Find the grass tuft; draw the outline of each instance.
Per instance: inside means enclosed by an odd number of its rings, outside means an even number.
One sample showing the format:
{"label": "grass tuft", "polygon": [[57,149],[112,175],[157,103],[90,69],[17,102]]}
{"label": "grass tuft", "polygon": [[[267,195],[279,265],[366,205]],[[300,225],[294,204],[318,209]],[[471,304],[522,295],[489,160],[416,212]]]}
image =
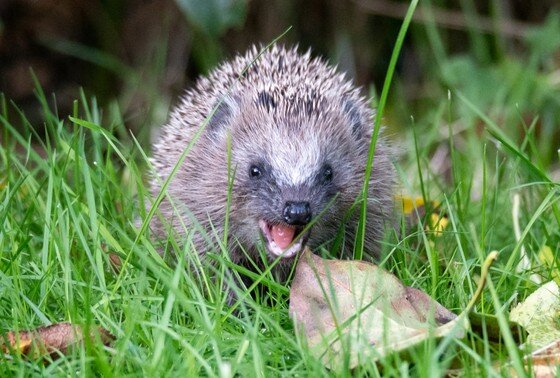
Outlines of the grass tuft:
{"label": "grass tuft", "polygon": [[[295,332],[288,311],[288,289],[270,279],[270,268],[252,276],[270,290],[243,293],[235,311],[227,306],[223,286],[233,279],[224,272],[232,266],[223,250],[225,243],[219,240],[215,267],[203,266],[190,242],[180,243],[171,233],[165,245],[166,255],[177,255],[177,259],[162,257],[147,233],[148,220],[158,211],[145,212],[147,154],[133,137],[129,139],[117,106],[102,111],[95,100],[83,94],[74,104],[72,117],[62,117],[37,83],[37,97],[44,123],[32,125],[16,105],[0,95],[0,336],[11,330],[21,330],[63,321],[107,328],[118,340],[109,348],[94,340],[49,364],[14,355],[0,357],[0,376],[23,375],[147,375],[229,376],[330,375]],[[403,153],[397,165],[404,192],[422,195],[426,204],[437,200],[450,223],[441,235],[418,225],[397,237],[389,235],[384,243],[383,267],[395,273],[404,283],[421,289],[458,314],[467,304],[477,286],[477,279],[484,259],[493,249],[500,252],[500,260],[491,268],[489,289],[475,307],[477,313],[497,316],[501,340],[491,341],[489,324],[463,340],[445,340],[445,349],[432,340],[411,352],[408,358],[391,354],[377,364],[367,360],[351,375],[392,376],[443,376],[449,368],[462,368],[466,375],[497,376],[510,373],[510,365],[520,375],[524,374],[522,356],[507,324],[508,308],[538,287],[531,277],[538,273],[544,281],[551,280],[557,268],[539,266],[537,254],[544,244],[550,247],[557,260],[560,246],[559,184],[553,180],[551,157],[539,159],[539,151],[550,151],[536,131],[538,120],[525,126],[522,141],[513,139],[491,116],[468,95],[451,90],[428,116],[414,121],[397,139]],[[523,249],[532,265],[531,269],[516,270]],[[117,271],[111,267],[110,252],[119,255],[123,266]],[[520,198],[516,217],[512,216],[513,196]],[[511,103],[502,103],[503,111],[512,112]],[[515,223],[522,230],[518,238],[512,230]],[[136,219],[146,219],[139,230],[135,227]],[[12,107],[17,117],[8,118],[8,107]],[[40,137],[37,129],[44,128],[47,137]]]}

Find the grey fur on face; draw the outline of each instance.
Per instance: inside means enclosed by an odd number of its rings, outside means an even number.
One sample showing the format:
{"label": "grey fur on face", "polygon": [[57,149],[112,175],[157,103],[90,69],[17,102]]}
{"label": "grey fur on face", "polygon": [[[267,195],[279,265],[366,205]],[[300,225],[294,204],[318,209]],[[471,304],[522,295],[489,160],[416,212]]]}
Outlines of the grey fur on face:
{"label": "grey fur on face", "polygon": [[[270,260],[281,258],[288,265],[305,245],[315,248],[330,241],[343,228],[346,236],[345,249],[351,253],[354,244],[357,214],[350,213],[362,191],[374,115],[366,100],[345,76],[319,59],[310,57],[310,53],[300,54],[297,50],[274,46],[259,56],[256,47],[218,67],[188,90],[171,114],[169,122],[164,126],[159,140],[154,144],[152,161],[157,177],[152,180],[151,191],[156,196],[183,152],[209,117],[206,126],[169,185],[168,192],[178,212],[167,199],[161,203],[160,210],[179,235],[184,233],[183,224],[190,228],[194,221],[208,231],[215,230],[222,239],[225,225],[229,185],[231,189],[228,220],[228,250],[234,262],[248,265],[246,253],[253,259],[258,260],[257,246],[263,242]],[[395,174],[391,161],[391,150],[380,137],[376,149],[368,196],[368,220],[366,232],[366,251],[377,257],[384,223],[392,217]],[[157,216],[150,224],[158,237],[164,237],[166,229]],[[203,255],[209,246],[202,237],[194,235],[197,251]],[[235,174],[231,183],[232,169]]]}

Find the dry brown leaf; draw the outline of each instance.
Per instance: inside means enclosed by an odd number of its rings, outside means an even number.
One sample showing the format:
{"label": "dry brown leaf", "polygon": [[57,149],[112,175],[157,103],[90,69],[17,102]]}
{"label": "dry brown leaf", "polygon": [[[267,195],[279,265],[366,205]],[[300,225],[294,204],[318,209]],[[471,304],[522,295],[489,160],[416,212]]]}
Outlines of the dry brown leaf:
{"label": "dry brown leaf", "polygon": [[560,340],[557,340],[533,352],[530,357],[535,364],[560,365]]}
{"label": "dry brown leaf", "polygon": [[388,353],[408,348],[432,336],[440,337],[450,334],[461,338],[469,321],[464,317],[459,318],[420,290],[404,286],[395,276],[373,264],[361,261],[326,260],[316,256],[306,249],[297,266],[290,293],[290,312],[295,320],[296,326],[302,329],[314,354],[328,367],[336,370],[344,364],[343,356],[350,354],[349,366],[352,368],[358,365],[360,360],[375,360]]}
{"label": "dry brown leaf", "polygon": [[115,273],[119,273],[122,267],[123,262],[122,261],[121,257],[117,254],[108,250],[108,248],[103,242],[101,245],[101,250],[102,248],[103,252],[107,253],[109,258],[110,264]]}
{"label": "dry brown leaf", "polygon": [[[558,376],[560,361],[560,340],[556,340],[551,343],[535,351],[524,358],[525,364],[525,369],[531,371],[532,377],[541,378],[554,378]],[[507,372],[511,377],[517,377],[518,375],[516,371],[510,367]]]}
{"label": "dry brown leaf", "polygon": [[120,271],[122,267],[122,261],[119,255],[118,255],[114,253],[109,253],[109,259],[113,268],[117,273],[120,272]]}
{"label": "dry brown leaf", "polygon": [[[16,332],[8,332],[4,337],[0,337],[0,348],[3,353],[17,353],[28,356],[33,359],[49,355],[53,358],[57,358],[59,353],[64,354],[73,346],[81,343],[84,339],[84,335],[81,326],[74,325],[70,323],[65,322],[37,328],[33,330]],[[90,330],[90,337],[94,338],[98,337],[104,345],[108,345],[115,339],[108,331],[101,327],[95,327]]]}

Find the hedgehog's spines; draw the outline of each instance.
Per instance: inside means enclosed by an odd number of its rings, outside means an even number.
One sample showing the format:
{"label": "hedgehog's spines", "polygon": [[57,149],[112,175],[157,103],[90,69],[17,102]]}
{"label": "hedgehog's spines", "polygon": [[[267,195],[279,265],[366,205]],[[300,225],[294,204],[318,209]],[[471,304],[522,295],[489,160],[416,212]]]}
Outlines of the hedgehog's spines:
{"label": "hedgehog's spines", "polygon": [[[227,207],[230,211],[228,228],[232,245],[227,247],[234,262],[241,261],[245,255],[234,244],[238,242],[251,254],[259,240],[259,220],[266,219],[269,223],[282,222],[280,207],[287,201],[302,200],[292,196],[308,196],[318,215],[322,209],[317,200],[337,192],[336,207],[325,211],[323,218],[313,226],[309,243],[313,248],[334,236],[345,218],[341,215],[348,212],[361,193],[374,112],[360,91],[347,77],[318,57],[312,57],[311,49],[300,55],[297,47],[289,48],[276,44],[260,54],[262,47],[255,46],[217,67],[187,90],[172,112],[154,148],[153,166],[160,180],[152,180],[152,193],[158,194],[161,182],[167,178],[184,150],[196,135],[199,139],[167,188],[169,196],[161,203],[161,212],[181,235],[181,224],[192,225],[192,219],[211,232],[221,233]],[[395,176],[390,159],[391,151],[380,137],[376,149],[368,205],[367,248],[371,254],[378,254],[383,222],[390,218]],[[251,165],[262,161],[271,173],[269,182],[250,180],[248,172]],[[333,167],[334,183],[330,186],[317,185],[315,178],[326,163]],[[165,227],[155,217],[151,225],[160,236],[164,233]],[[195,235],[195,243],[201,253],[207,246],[203,238]],[[228,169],[230,162],[235,174],[233,188]],[[356,224],[349,220],[346,226],[352,236]],[[231,203],[226,207],[229,192]],[[347,245],[354,243],[351,235]]]}

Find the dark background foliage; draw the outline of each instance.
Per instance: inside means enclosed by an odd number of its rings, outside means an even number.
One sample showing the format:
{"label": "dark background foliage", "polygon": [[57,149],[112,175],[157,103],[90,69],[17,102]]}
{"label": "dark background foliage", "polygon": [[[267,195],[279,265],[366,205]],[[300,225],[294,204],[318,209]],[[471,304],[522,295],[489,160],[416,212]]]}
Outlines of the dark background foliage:
{"label": "dark background foliage", "polygon": [[[311,48],[314,54],[323,56],[344,70],[366,89],[380,90],[397,33],[408,3],[394,0],[357,0],[353,1],[237,0],[123,0],[101,1],[77,0],[1,0],[0,5],[0,90],[32,119],[40,119],[30,67],[47,94],[51,94],[61,116],[70,113],[73,99],[80,97],[79,88],[84,88],[86,95],[95,96],[103,108],[116,103],[124,116],[125,125],[147,143],[150,127],[164,122],[168,109],[185,86],[223,60],[255,43],[268,43],[291,27],[280,43],[299,44],[302,50]],[[437,102],[446,97],[448,89],[460,91],[514,135],[523,133],[523,122],[530,123],[539,115],[536,131],[544,141],[559,141],[560,26],[558,1],[474,0],[422,1],[404,45],[386,116],[389,127],[399,131],[409,124],[411,115],[419,120],[430,115]],[[556,153],[552,143],[543,156],[549,163]],[[506,110],[513,101],[517,111]],[[456,109],[457,116],[463,116],[463,109]]]}

